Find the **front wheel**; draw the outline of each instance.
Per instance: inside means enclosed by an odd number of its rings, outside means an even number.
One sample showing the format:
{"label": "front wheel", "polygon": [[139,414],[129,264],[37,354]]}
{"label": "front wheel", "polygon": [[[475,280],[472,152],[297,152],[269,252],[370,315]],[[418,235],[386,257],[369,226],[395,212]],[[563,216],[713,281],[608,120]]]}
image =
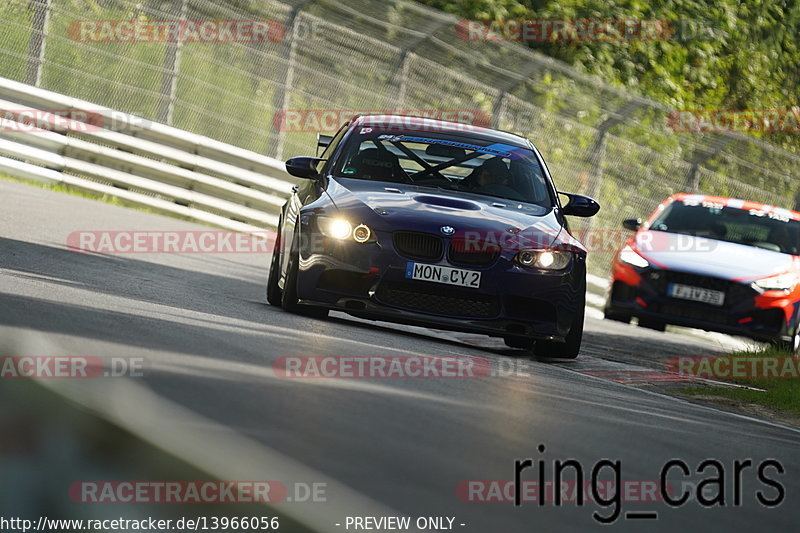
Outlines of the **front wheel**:
{"label": "front wheel", "polygon": [[296,230],[292,243],[284,286],[282,293],[281,305],[284,310],[292,313],[315,318],[323,318],[328,316],[328,309],[300,304],[297,294],[297,289],[299,265],[299,232]]}
{"label": "front wheel", "polygon": [[585,303],[582,299],[573,319],[569,332],[565,338],[565,342],[561,342],[541,340],[535,341],[534,351],[535,355],[540,357],[573,359],[577,357],[580,351],[584,325],[585,307]]}
{"label": "front wheel", "polygon": [[615,311],[608,307],[604,308],[604,319],[609,320],[630,324],[632,317],[630,313]]}
{"label": "front wheel", "polygon": [[282,218],[278,224],[278,229],[276,233],[276,237],[271,262],[266,291],[266,297],[269,304],[273,306],[282,307],[282,291],[278,284],[280,277],[280,255]]}
{"label": "front wheel", "polygon": [[782,351],[795,355],[800,354],[800,319],[795,326],[792,337],[789,341],[780,339],[770,342],[773,346]]}
{"label": "front wheel", "polygon": [[638,319],[638,326],[641,327],[654,330],[656,331],[663,332],[666,330],[666,325],[664,322],[651,318],[643,317]]}

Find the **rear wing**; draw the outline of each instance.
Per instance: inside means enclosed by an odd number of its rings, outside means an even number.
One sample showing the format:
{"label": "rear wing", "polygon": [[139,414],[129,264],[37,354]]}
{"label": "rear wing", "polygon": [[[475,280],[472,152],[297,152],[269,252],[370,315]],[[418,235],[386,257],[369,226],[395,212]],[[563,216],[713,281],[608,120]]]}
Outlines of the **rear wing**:
{"label": "rear wing", "polygon": [[317,134],[317,151],[316,155],[317,157],[321,154],[320,147],[324,153],[325,148],[327,148],[333,139],[332,135]]}

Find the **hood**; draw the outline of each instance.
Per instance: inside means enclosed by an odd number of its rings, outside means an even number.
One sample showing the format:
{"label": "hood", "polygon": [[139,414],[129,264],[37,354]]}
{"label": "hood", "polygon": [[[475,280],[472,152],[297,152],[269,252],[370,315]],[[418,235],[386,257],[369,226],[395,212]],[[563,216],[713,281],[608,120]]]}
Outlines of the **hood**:
{"label": "hood", "polygon": [[656,267],[738,281],[750,281],[789,271],[795,261],[792,255],[746,245],[688,235],[656,231],[643,230],[636,233],[634,247],[637,252]]}
{"label": "hood", "polygon": [[[554,209],[515,201],[458,191],[451,191],[411,185],[346,178],[332,178],[327,189],[328,194],[338,209],[343,212],[367,209],[371,211],[370,220],[377,230],[405,229],[442,235],[441,227],[450,226],[455,230],[455,236],[468,232],[476,232],[506,247],[519,246],[519,242],[537,243],[542,247],[550,246],[563,228]],[[516,243],[506,242],[516,236]]]}

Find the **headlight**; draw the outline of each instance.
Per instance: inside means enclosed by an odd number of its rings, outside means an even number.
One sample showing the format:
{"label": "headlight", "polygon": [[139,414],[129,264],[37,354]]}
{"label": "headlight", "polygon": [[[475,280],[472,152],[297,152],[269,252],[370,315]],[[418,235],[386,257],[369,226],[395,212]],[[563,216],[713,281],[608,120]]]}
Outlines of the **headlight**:
{"label": "headlight", "polygon": [[648,261],[643,257],[637,253],[634,249],[629,246],[625,246],[620,253],[619,257],[622,262],[641,268],[645,268],[650,265]]}
{"label": "headlight", "polygon": [[569,252],[546,250],[526,250],[518,253],[515,257],[515,261],[519,264],[526,267],[537,268],[551,270],[560,270],[566,267],[569,263],[571,256]]}
{"label": "headlight", "polygon": [[349,222],[340,218],[335,218],[319,217],[318,220],[320,231],[326,236],[341,240],[348,238],[351,234],[352,228]]}
{"label": "headlight", "polygon": [[353,231],[353,238],[356,242],[361,243],[365,243],[370,239],[371,235],[371,231],[369,227],[363,224],[359,224]]}
{"label": "headlight", "polygon": [[370,228],[364,224],[360,224],[354,228],[347,220],[340,218],[319,217],[317,221],[319,228],[323,235],[339,240],[344,240],[351,237],[356,243],[364,243],[374,241],[373,234]]}
{"label": "headlight", "polygon": [[791,290],[798,282],[798,276],[794,273],[786,273],[780,275],[764,278],[753,282],[753,287],[765,290]]}

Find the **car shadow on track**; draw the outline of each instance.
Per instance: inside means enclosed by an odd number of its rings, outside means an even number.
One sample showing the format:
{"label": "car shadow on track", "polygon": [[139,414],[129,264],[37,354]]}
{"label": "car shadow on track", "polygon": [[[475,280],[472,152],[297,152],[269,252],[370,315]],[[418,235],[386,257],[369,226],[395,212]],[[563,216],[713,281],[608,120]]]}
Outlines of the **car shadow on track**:
{"label": "car shadow on track", "polygon": [[383,331],[395,335],[432,341],[451,347],[470,350],[478,350],[500,356],[546,363],[570,364],[575,359],[567,359],[551,358],[538,356],[528,350],[512,348],[498,345],[501,341],[485,336],[473,336],[477,338],[483,338],[487,341],[479,344],[469,343],[455,339],[438,336],[438,330],[432,329],[428,331],[415,331],[424,328],[404,329],[403,325],[399,326],[378,321],[364,321],[365,319],[354,320],[348,317],[338,317],[332,316],[327,319],[351,328],[356,327],[371,331]]}

